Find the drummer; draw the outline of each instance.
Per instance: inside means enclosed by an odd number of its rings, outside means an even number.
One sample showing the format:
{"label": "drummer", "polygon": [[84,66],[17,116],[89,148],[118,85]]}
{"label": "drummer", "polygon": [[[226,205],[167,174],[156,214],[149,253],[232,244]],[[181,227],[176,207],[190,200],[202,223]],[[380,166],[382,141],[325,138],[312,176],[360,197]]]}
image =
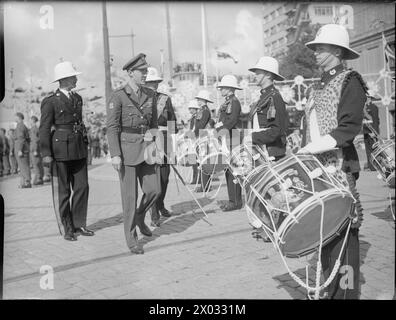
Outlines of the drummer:
{"label": "drummer", "polygon": [[254,73],[257,84],[261,89],[260,91],[261,95],[258,101],[252,105],[249,115],[249,121],[252,129],[251,134],[245,134],[244,142],[251,142],[256,145],[265,146],[270,157],[273,157],[275,161],[284,157],[286,153],[286,137],[288,125],[288,114],[286,110],[285,104],[279,92],[274,86],[274,80],[279,81],[285,80],[279,73],[279,66],[277,60],[269,56],[265,56],[260,58],[256,65],[248,70]]}
{"label": "drummer", "polygon": [[[224,75],[217,87],[220,90],[221,94],[225,99],[219,110],[219,121],[215,126],[216,130],[220,133],[224,130],[226,130],[229,136],[229,142],[227,146],[229,150],[232,150],[234,146],[232,142],[232,132],[236,130],[241,111],[241,106],[239,101],[235,94],[235,90],[239,90],[243,89],[238,86],[236,77],[232,75]],[[241,186],[237,183],[233,183],[234,177],[228,168],[225,172],[229,201],[229,202],[221,206],[222,211],[230,211],[242,209],[242,203]]]}
{"label": "drummer", "polygon": [[[307,144],[297,153],[308,153],[313,154],[325,164],[329,153],[333,153],[335,158],[341,164],[353,195],[356,200],[355,207],[355,217],[352,222],[351,229],[346,240],[345,251],[338,274],[329,286],[327,294],[329,299],[359,299],[359,269],[360,265],[359,250],[359,229],[362,219],[362,209],[358,194],[355,187],[360,168],[358,155],[353,142],[362,125],[367,88],[360,74],[344,67],[343,61],[357,59],[360,55],[349,47],[349,36],[345,27],[337,24],[329,24],[321,27],[313,40],[305,45],[314,51],[318,65],[323,71],[320,84],[312,89],[309,95],[305,111],[306,122],[303,142]],[[326,279],[328,278],[342,247],[347,228],[345,228],[335,239],[323,247],[321,259],[324,274]],[[333,150],[338,147],[338,152]]]}
{"label": "drummer", "polygon": [[[195,137],[198,138],[206,135],[205,129],[209,128],[208,127],[209,121],[211,118],[211,113],[209,109],[207,103],[214,103],[210,98],[210,93],[206,90],[201,90],[195,98],[200,109],[198,111],[195,118],[195,122],[194,129]],[[202,172],[198,172],[198,184],[201,183],[201,186],[198,186],[195,190],[195,192],[208,192],[210,191],[209,187],[210,183],[210,175],[207,175]]]}

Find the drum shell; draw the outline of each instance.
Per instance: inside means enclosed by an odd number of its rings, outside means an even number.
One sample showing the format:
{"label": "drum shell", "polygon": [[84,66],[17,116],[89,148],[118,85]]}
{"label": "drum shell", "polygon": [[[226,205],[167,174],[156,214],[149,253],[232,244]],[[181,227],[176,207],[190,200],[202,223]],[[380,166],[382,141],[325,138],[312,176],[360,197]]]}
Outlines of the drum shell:
{"label": "drum shell", "polygon": [[371,162],[377,171],[381,175],[383,179],[391,188],[395,188],[395,143],[391,140],[387,140],[377,146],[371,155]]}

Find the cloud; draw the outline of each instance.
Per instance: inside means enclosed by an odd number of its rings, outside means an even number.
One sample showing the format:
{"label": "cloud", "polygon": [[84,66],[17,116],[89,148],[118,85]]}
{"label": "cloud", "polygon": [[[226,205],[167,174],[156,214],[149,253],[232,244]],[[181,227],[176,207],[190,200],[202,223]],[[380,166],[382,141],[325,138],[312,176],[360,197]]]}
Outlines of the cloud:
{"label": "cloud", "polygon": [[[255,63],[262,54],[262,47],[263,45],[261,19],[258,17],[253,15],[249,10],[244,9],[239,11],[235,19],[235,23],[234,32],[230,39],[223,44],[218,46],[218,51],[229,53],[229,54],[239,61],[236,65],[231,59],[221,60],[218,61],[220,75],[226,73],[242,74],[246,74],[248,67]],[[215,50],[212,50],[209,55],[209,61],[214,69],[216,65],[216,54]]]}

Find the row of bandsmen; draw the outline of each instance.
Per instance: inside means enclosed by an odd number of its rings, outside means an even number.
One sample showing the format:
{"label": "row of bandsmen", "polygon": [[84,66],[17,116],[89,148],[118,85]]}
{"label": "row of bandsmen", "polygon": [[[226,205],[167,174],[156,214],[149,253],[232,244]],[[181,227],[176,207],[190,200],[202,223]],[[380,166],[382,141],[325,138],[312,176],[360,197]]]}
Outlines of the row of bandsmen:
{"label": "row of bandsmen", "polygon": [[[160,121],[172,119],[166,106],[171,106],[169,97],[162,95],[143,85],[147,76],[148,66],[144,54],[139,54],[123,66],[129,77],[129,81],[124,87],[114,92],[107,106],[107,132],[112,164],[118,173],[120,182],[125,234],[128,247],[132,253],[143,254],[144,250],[138,240],[137,227],[145,236],[152,236],[151,231],[144,221],[146,212],[152,207],[166,215],[163,205],[157,200],[162,199],[161,170],[155,163],[145,161],[145,150],[150,147],[153,151],[157,147],[149,129],[163,126]],[[361,128],[367,89],[359,73],[344,67],[343,60],[359,58],[359,54],[349,48],[349,37],[346,29],[339,25],[330,24],[320,28],[314,40],[305,45],[314,50],[317,62],[323,71],[319,85],[313,88],[307,103],[303,147],[300,153],[319,154],[334,148],[341,148],[342,169],[348,174],[352,189],[359,176],[359,160],[353,141]],[[87,149],[82,121],[82,98],[71,91],[76,85],[78,72],[66,61],[55,67],[55,81],[59,81],[60,88],[42,103],[40,131],[40,140],[45,163],[56,161],[52,171],[59,181],[54,192],[58,196],[55,204],[65,229],[65,239],[75,241],[77,233],[90,236],[94,233],[86,228],[86,219],[88,196],[88,181],[86,163]],[[278,70],[278,62],[272,57],[263,57],[249,70],[255,73],[257,82],[261,89],[260,99],[252,108],[249,116],[254,130],[249,139],[255,144],[266,145],[269,155],[278,160],[285,156],[287,116],[284,103],[272,81],[283,79]],[[329,287],[328,298],[358,298],[359,282],[359,236],[360,216],[354,222],[348,237],[339,273]],[[236,127],[236,120],[240,112],[240,104],[233,92],[239,89],[232,78],[228,77],[221,82],[220,89],[225,101],[221,107],[217,129],[224,128],[231,130]],[[327,278],[338,256],[345,230],[323,248],[321,257],[324,274]],[[242,204],[240,188],[231,182],[232,178],[227,172],[227,183],[231,200],[223,209],[228,210],[240,208]],[[346,284],[342,277],[346,271],[353,280]],[[138,205],[138,180],[143,193]],[[51,125],[55,127],[54,135],[50,134]],[[70,202],[71,190],[73,190],[73,201]],[[170,174],[167,167],[163,176]],[[202,102],[201,108],[205,109],[206,103]]]}
{"label": "row of bandsmen", "polygon": [[2,155],[0,158],[0,177],[20,173],[20,188],[30,188],[34,185],[41,185],[45,182],[50,182],[50,174],[48,169],[43,168],[40,150],[38,128],[38,119],[35,115],[30,118],[30,130],[24,123],[24,115],[18,111],[15,115],[16,124],[17,124],[15,129],[9,129],[7,137],[6,134],[6,130],[2,128],[0,130],[0,154]]}

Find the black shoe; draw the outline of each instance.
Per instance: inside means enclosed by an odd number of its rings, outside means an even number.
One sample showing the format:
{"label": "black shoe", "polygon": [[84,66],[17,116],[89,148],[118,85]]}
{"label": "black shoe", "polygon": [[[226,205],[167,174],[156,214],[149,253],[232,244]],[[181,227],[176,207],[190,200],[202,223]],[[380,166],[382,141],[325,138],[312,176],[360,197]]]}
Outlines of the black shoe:
{"label": "black shoe", "polygon": [[162,216],[167,217],[171,217],[171,213],[165,208],[163,208],[159,210]]}
{"label": "black shoe", "polygon": [[221,207],[221,210],[225,212],[229,211],[240,210],[242,207],[242,205],[238,205],[233,203],[229,203],[224,205]]}
{"label": "black shoe", "polygon": [[137,245],[130,248],[131,253],[136,254],[144,254],[144,251],[141,245]]}
{"label": "black shoe", "polygon": [[74,234],[85,236],[93,236],[95,233],[92,231],[84,227],[79,227],[81,228],[76,228],[74,232],[76,233]]}
{"label": "black shoe", "polygon": [[150,224],[150,226],[155,227],[160,227],[160,221],[154,221],[152,220]]}
{"label": "black shoe", "polygon": [[22,185],[21,184],[20,188],[32,188],[32,187],[31,183],[26,183]]}
{"label": "black shoe", "polygon": [[141,225],[139,225],[140,232],[144,235],[150,237],[152,236],[152,233],[148,226],[143,222]]}
{"label": "black shoe", "polygon": [[72,233],[67,233],[66,235],[65,233],[64,239],[68,241],[77,241],[77,237]]}

